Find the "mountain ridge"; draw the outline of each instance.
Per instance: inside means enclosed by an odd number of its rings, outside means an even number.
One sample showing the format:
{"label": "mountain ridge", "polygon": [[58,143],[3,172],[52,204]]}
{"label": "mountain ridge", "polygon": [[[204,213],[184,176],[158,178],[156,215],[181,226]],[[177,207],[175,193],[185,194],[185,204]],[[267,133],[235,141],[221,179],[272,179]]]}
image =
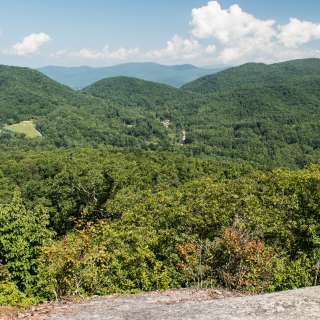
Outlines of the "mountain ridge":
{"label": "mountain ridge", "polygon": [[320,59],[312,58],[308,59],[300,59],[294,60],[271,64],[257,63],[247,63],[240,66],[232,67],[212,75],[207,75],[182,86],[182,89],[205,94],[219,91],[232,90],[243,88],[250,88],[260,86],[268,86],[276,84],[280,84],[288,80],[288,76],[293,78],[289,80],[305,77],[311,78],[318,78],[320,70]]}
{"label": "mountain ridge", "polygon": [[[318,137],[320,109],[320,60],[310,59],[293,61],[275,65],[247,64],[221,72],[215,75],[197,80],[195,89],[189,90],[193,83],[179,89],[162,84],[134,78],[118,77],[101,80],[79,92],[58,83],[37,71],[24,68],[0,67],[0,122],[2,126],[16,124],[22,121],[34,121],[36,128],[42,135],[42,144],[49,142],[58,147],[89,146],[101,144],[127,148],[139,148],[157,150],[168,150],[193,155],[204,155],[212,157],[228,159],[240,159],[270,166],[302,167],[307,163],[316,161],[320,152],[320,141]],[[11,140],[3,133],[0,138],[8,144]]]}
{"label": "mountain ridge", "polygon": [[190,64],[176,65],[164,65],[148,62],[142,63],[127,63],[106,67],[93,67],[85,66],[73,67],[51,66],[47,66],[37,69],[42,73],[59,82],[69,86],[75,89],[82,89],[92,84],[97,81],[107,78],[119,76],[135,77],[144,80],[162,83],[177,87],[196,79],[207,74],[215,73],[221,69],[200,68]]}

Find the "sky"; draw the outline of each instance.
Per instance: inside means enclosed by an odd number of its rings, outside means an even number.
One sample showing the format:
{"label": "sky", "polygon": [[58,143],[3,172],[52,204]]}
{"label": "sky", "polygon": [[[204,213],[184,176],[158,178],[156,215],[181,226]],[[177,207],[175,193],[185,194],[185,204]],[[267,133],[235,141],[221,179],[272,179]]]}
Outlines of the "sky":
{"label": "sky", "polygon": [[236,65],[248,62],[260,62],[269,63],[307,57],[320,57],[320,1],[312,0],[222,0],[215,1],[199,0],[2,0],[0,14],[0,63],[5,64],[34,67],[50,65],[75,66],[79,65],[100,66],[107,66],[120,63],[149,61],[167,64],[179,64],[190,63],[200,66]]}

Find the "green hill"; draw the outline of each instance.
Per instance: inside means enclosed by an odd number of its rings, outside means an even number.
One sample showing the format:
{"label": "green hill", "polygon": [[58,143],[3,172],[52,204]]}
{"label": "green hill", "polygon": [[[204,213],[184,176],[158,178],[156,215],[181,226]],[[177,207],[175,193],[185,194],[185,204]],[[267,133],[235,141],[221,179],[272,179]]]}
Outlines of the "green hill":
{"label": "green hill", "polygon": [[320,183],[320,93],[319,60],[300,60],[270,66],[249,64],[192,83],[180,90],[165,85],[124,77],[102,80],[80,92],[56,83],[40,73],[31,69],[0,66],[0,220],[0,305],[22,305],[73,297],[113,294],[198,286],[225,288],[256,293],[319,285]]}
{"label": "green hill", "polygon": [[122,77],[117,77],[113,78],[109,78],[101,80],[86,88],[82,92],[117,104],[131,110],[136,107],[143,109],[145,111],[155,111],[161,119],[167,117],[172,118],[176,106],[178,102],[191,96],[193,94],[186,93],[173,87],[166,85],[149,81],[141,80],[136,78]]}
{"label": "green hill", "polygon": [[1,113],[0,120],[1,125],[9,120],[15,122],[21,121],[32,116],[38,116],[45,115],[49,112],[54,110],[59,104],[63,104],[67,102],[71,102],[73,103],[77,100],[76,95],[72,90],[65,86],[59,84],[42,75],[40,72],[26,68],[11,67],[2,65],[0,67],[0,109]]}
{"label": "green hill", "polygon": [[213,75],[209,75],[196,80],[187,84],[182,87],[185,90],[206,94],[221,91],[226,91],[244,88],[252,88],[285,84],[292,83],[298,81],[305,80],[320,79],[320,59],[302,59],[269,65],[258,63],[250,63],[237,67],[231,68]]}
{"label": "green hill", "polygon": [[[142,117],[150,117],[150,113],[154,115],[157,120],[166,130],[166,135],[170,142],[172,148],[176,147],[180,143],[183,127],[185,114],[181,111],[187,103],[187,101],[191,101],[194,97],[193,93],[184,92],[173,87],[166,85],[149,81],[126,77],[116,77],[101,80],[86,88],[82,92],[89,95],[103,99],[111,104],[115,104],[124,108],[127,116],[132,115],[141,115]],[[133,121],[128,119],[127,124],[130,126],[136,126],[136,120]]]}
{"label": "green hill", "polygon": [[320,60],[313,59],[291,61],[272,65],[256,64],[248,64],[227,70],[211,76],[202,78],[183,87],[180,91],[170,87],[154,83],[131,78],[121,77],[102,80],[82,91],[126,108],[127,112],[138,112],[142,115],[150,111],[155,112],[157,118],[162,121],[167,119],[169,124],[168,134],[173,149],[185,152],[192,155],[203,154],[217,157],[243,159],[274,166],[282,165],[287,166],[301,166],[307,162],[317,160],[319,156],[319,141],[318,134],[320,127],[318,120],[320,113]]}
{"label": "green hill", "polygon": [[317,161],[320,155],[319,148],[320,147],[318,134],[320,127],[319,119],[320,113],[320,60],[314,59],[306,59],[271,65],[255,64],[248,64],[222,72],[214,76],[206,77],[187,85],[182,89],[198,93],[202,97],[193,112],[186,120],[189,133],[190,145],[196,148],[200,147],[207,153],[239,158],[276,165],[302,165],[308,161]]}
{"label": "green hill", "polygon": [[126,104],[129,106],[139,105],[147,108],[153,104],[162,104],[182,96],[184,94],[176,88],[163,84],[142,80],[136,78],[122,77],[116,77],[114,78],[109,78],[101,80],[84,89],[83,92],[99,98],[106,98],[114,101],[118,101],[122,104]]}
{"label": "green hill", "polygon": [[[34,121],[35,128],[43,137],[38,143],[42,145],[50,144],[59,147],[110,145],[128,148],[163,149],[189,154],[231,159],[242,159],[266,165],[277,166],[302,166],[306,163],[317,161],[320,155],[320,141],[318,134],[320,127],[320,59],[305,59],[271,65],[257,64],[248,64],[227,70],[209,77],[202,78],[179,89],[161,84],[128,77],[119,77],[101,80],[79,92],[54,82],[39,72],[24,68],[0,67],[0,127],[18,124],[22,121]],[[0,137],[0,142],[7,144],[17,143],[15,139],[19,139],[21,144],[29,143],[3,130]]]}
{"label": "green hill", "polygon": [[[52,144],[59,147],[65,147],[87,145],[108,144],[126,147],[149,147],[152,143],[156,145],[167,144],[165,129],[153,113],[143,113],[139,110],[128,111],[113,100],[108,101],[77,92],[50,79],[37,71],[25,68],[0,66],[0,129],[6,126],[18,124],[22,121],[34,121],[35,127],[43,136],[41,144]],[[8,131],[2,131],[0,139],[4,144],[15,139],[8,136]]]}

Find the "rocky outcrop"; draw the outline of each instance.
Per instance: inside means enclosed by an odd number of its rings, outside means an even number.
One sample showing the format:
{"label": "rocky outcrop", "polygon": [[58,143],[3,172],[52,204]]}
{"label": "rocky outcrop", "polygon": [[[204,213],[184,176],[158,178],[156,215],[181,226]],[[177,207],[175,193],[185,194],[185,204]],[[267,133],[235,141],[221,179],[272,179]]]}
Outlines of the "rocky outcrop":
{"label": "rocky outcrop", "polygon": [[158,320],[175,320],[179,319],[190,320],[256,320],[279,320],[320,319],[320,287],[308,288],[271,294],[252,296],[242,296],[240,293],[216,290],[173,290],[165,292],[157,292],[123,296],[111,296],[103,298],[96,298],[78,303],[72,303],[53,307],[46,316],[41,317],[37,316],[37,311],[28,319],[71,320],[122,320],[126,319],[135,320],[143,320],[147,319]]}

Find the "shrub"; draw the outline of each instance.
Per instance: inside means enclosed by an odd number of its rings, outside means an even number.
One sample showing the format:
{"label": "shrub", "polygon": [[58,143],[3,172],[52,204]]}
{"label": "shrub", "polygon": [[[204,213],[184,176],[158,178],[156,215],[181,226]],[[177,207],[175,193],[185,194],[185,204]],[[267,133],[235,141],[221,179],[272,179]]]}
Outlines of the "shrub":
{"label": "shrub", "polygon": [[154,233],[149,230],[115,230],[107,223],[100,221],[99,223],[84,230],[70,234],[60,241],[46,247],[41,258],[41,270],[40,275],[43,291],[43,295],[59,298],[63,296],[77,295],[108,294],[112,293],[144,291],[170,288],[172,284],[170,274],[171,270],[160,261],[158,261],[150,248],[156,240]]}
{"label": "shrub", "polygon": [[252,239],[244,232],[231,228],[226,228],[222,236],[218,241],[214,254],[213,266],[213,271],[217,278],[223,286],[234,289],[247,290],[258,292],[262,292],[271,288],[272,280],[272,272],[275,255],[272,249],[268,247],[260,240]]}
{"label": "shrub", "polygon": [[10,282],[8,283],[0,283],[0,306],[13,306],[26,305],[33,304],[38,302],[38,300],[34,298],[28,298],[25,294],[20,291],[14,283]]}

